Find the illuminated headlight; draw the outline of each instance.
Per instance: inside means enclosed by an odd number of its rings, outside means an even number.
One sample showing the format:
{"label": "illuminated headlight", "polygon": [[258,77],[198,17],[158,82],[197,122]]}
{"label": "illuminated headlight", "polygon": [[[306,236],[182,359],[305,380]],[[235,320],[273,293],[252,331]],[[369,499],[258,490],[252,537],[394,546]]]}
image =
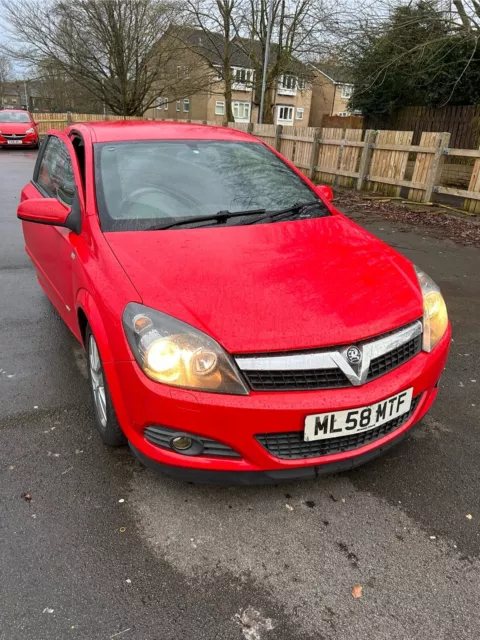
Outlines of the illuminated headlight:
{"label": "illuminated headlight", "polygon": [[416,272],[423,296],[423,305],[424,313],[423,322],[424,326],[423,341],[423,351],[430,352],[440,340],[448,328],[448,314],[445,302],[439,288],[431,278],[427,274],[417,267],[415,267]]}
{"label": "illuminated headlight", "polygon": [[163,313],[137,303],[128,303],[123,315],[123,324],[127,338],[136,360],[146,375],[155,381],[174,386],[212,392],[242,395],[248,395],[248,390],[240,376],[232,359],[215,340],[191,326]]}
{"label": "illuminated headlight", "polygon": [[31,128],[27,129],[25,133],[28,134],[34,133],[35,131],[35,129],[34,128]]}

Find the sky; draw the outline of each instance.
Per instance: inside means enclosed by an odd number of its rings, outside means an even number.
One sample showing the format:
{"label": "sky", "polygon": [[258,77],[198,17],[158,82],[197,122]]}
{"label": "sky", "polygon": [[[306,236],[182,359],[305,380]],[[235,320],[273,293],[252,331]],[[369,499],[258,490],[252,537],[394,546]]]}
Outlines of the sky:
{"label": "sky", "polygon": [[[2,45],[8,45],[8,23],[6,19],[5,9],[0,5],[0,53]],[[12,60],[14,80],[22,80],[26,77],[26,73],[25,66],[18,62]]]}

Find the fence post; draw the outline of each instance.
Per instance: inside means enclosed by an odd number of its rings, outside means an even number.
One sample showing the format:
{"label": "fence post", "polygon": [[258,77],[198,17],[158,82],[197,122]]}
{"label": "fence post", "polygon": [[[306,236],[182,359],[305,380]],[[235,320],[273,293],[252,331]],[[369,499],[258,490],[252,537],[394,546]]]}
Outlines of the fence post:
{"label": "fence post", "polygon": [[449,132],[445,132],[438,135],[435,146],[436,150],[433,156],[425,182],[425,190],[423,198],[423,202],[430,202],[431,200],[434,187],[440,182],[443,165],[445,156],[443,152],[445,148],[448,148],[451,134]]}
{"label": "fence post", "polygon": [[70,126],[74,121],[72,115],[72,114],[69,110],[67,113],[67,126]]}
{"label": "fence post", "polygon": [[[346,129],[342,129],[342,133],[341,144],[339,148],[337,162],[337,169],[341,169],[342,164],[342,160],[345,147],[346,139]],[[339,179],[339,175],[335,175],[334,178],[334,183],[333,181],[334,186],[338,186]]]}
{"label": "fence post", "polygon": [[359,176],[357,180],[357,190],[362,190],[368,175],[373,151],[373,147],[376,137],[376,130],[367,130],[365,133],[364,145],[361,156],[359,168]]}
{"label": "fence post", "polygon": [[249,122],[248,125],[247,129],[247,133],[251,135],[253,134],[253,129],[254,125],[253,122]]}
{"label": "fence post", "polygon": [[320,146],[322,128],[316,128],[314,132],[311,155],[310,160],[310,166],[308,176],[312,181],[315,176]]}
{"label": "fence post", "polygon": [[283,130],[283,126],[282,125],[278,125],[276,126],[275,137],[275,142],[274,146],[277,151],[280,151],[281,145],[281,135]]}

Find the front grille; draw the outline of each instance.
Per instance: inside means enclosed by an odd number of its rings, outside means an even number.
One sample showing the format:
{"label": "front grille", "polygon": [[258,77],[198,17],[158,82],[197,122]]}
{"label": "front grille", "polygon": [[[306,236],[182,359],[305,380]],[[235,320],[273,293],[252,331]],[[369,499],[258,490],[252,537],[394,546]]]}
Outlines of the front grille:
{"label": "front grille", "polygon": [[25,138],[25,134],[8,134],[2,133],[2,136],[6,139],[10,139],[19,140]]}
{"label": "front grille", "polygon": [[[247,369],[242,371],[253,391],[270,391],[315,390],[341,388],[353,386],[339,367],[330,369],[252,370]],[[371,360],[366,383],[388,373],[420,353],[422,346],[422,333],[398,347]]]}
{"label": "front grille", "polygon": [[420,395],[413,399],[409,412],[373,429],[351,435],[308,442],[304,442],[304,431],[269,433],[255,436],[259,443],[273,456],[284,459],[302,459],[319,457],[354,450],[383,437],[403,425],[413,414],[420,399]]}
{"label": "front grille", "polygon": [[[241,456],[227,445],[215,440],[189,434],[185,432],[185,435],[190,435],[203,444],[203,449],[200,455],[211,457],[217,457],[240,458]],[[150,426],[145,429],[144,434],[145,438],[151,443],[155,445],[172,451],[173,450],[170,444],[173,435],[180,431],[161,426]]]}
{"label": "front grille", "polygon": [[301,389],[310,390],[317,389],[340,388],[350,386],[350,383],[344,373],[338,368],[331,369],[316,369],[279,371],[275,370],[265,371],[261,370],[249,371],[243,372],[253,390],[297,390]]}
{"label": "front grille", "polygon": [[371,360],[367,381],[369,381],[381,376],[389,372],[412,358],[420,352],[422,347],[422,334],[413,338],[408,342],[385,354]]}

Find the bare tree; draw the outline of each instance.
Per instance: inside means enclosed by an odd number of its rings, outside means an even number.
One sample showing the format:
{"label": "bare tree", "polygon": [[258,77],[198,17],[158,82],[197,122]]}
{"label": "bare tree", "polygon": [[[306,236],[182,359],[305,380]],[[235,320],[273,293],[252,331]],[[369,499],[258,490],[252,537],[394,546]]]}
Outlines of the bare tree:
{"label": "bare tree", "polygon": [[[231,108],[234,80],[232,70],[232,60],[244,60],[235,66],[247,66],[253,69],[253,80],[242,79],[242,84],[247,85],[253,81],[254,101],[259,104],[267,40],[267,16],[271,0],[185,0],[186,12],[189,23],[201,32],[203,45],[199,47],[197,38],[194,46],[196,51],[217,74],[223,82],[227,117],[233,119]],[[333,0],[273,0],[273,21],[271,53],[267,76],[267,88],[263,121],[273,123],[273,108],[278,77],[290,71],[293,75],[300,70],[299,58],[310,56],[320,48],[318,35],[319,25],[325,23],[325,2]]]}
{"label": "bare tree", "polygon": [[0,102],[2,107],[4,104],[4,98],[5,86],[11,78],[12,74],[12,66],[10,58],[4,54],[0,54]]}
{"label": "bare tree", "polygon": [[[225,99],[225,116],[228,122],[233,120],[232,101],[232,87],[233,83],[232,66],[232,55],[235,49],[234,40],[237,34],[236,17],[236,11],[239,0],[185,0],[184,13],[188,27],[177,29],[177,36],[185,47],[201,58],[211,73],[211,78],[218,78],[223,84],[222,93]],[[214,83],[209,82],[206,87],[215,90]]]}
{"label": "bare tree", "polygon": [[[303,71],[298,59],[313,49],[312,42],[317,39],[319,26],[323,15],[319,9],[320,3],[315,0],[301,0],[296,2],[288,0],[273,0],[272,17],[272,41],[267,72],[263,119],[263,123],[273,123],[274,117],[273,110],[278,79],[284,74],[300,75]],[[255,73],[255,101],[259,104],[264,63],[267,45],[268,15],[270,0],[243,0],[242,28],[248,35],[238,40],[239,44],[251,60]]]}
{"label": "bare tree", "polygon": [[41,109],[45,108],[50,110],[63,112],[70,111],[79,113],[100,112],[103,108],[102,102],[86,88],[80,85],[68,75],[53,61],[49,59],[46,59],[31,72],[31,85],[34,87],[37,98],[43,105]]}
{"label": "bare tree", "polygon": [[175,94],[176,75],[164,73],[174,53],[164,42],[160,47],[159,41],[176,15],[177,5],[169,0],[78,0],[74,2],[59,0],[0,0],[10,26],[8,44],[3,47],[15,58],[37,65],[46,59],[54,62],[57,68],[108,106],[114,114],[141,115],[154,101],[156,96],[164,93]]}

